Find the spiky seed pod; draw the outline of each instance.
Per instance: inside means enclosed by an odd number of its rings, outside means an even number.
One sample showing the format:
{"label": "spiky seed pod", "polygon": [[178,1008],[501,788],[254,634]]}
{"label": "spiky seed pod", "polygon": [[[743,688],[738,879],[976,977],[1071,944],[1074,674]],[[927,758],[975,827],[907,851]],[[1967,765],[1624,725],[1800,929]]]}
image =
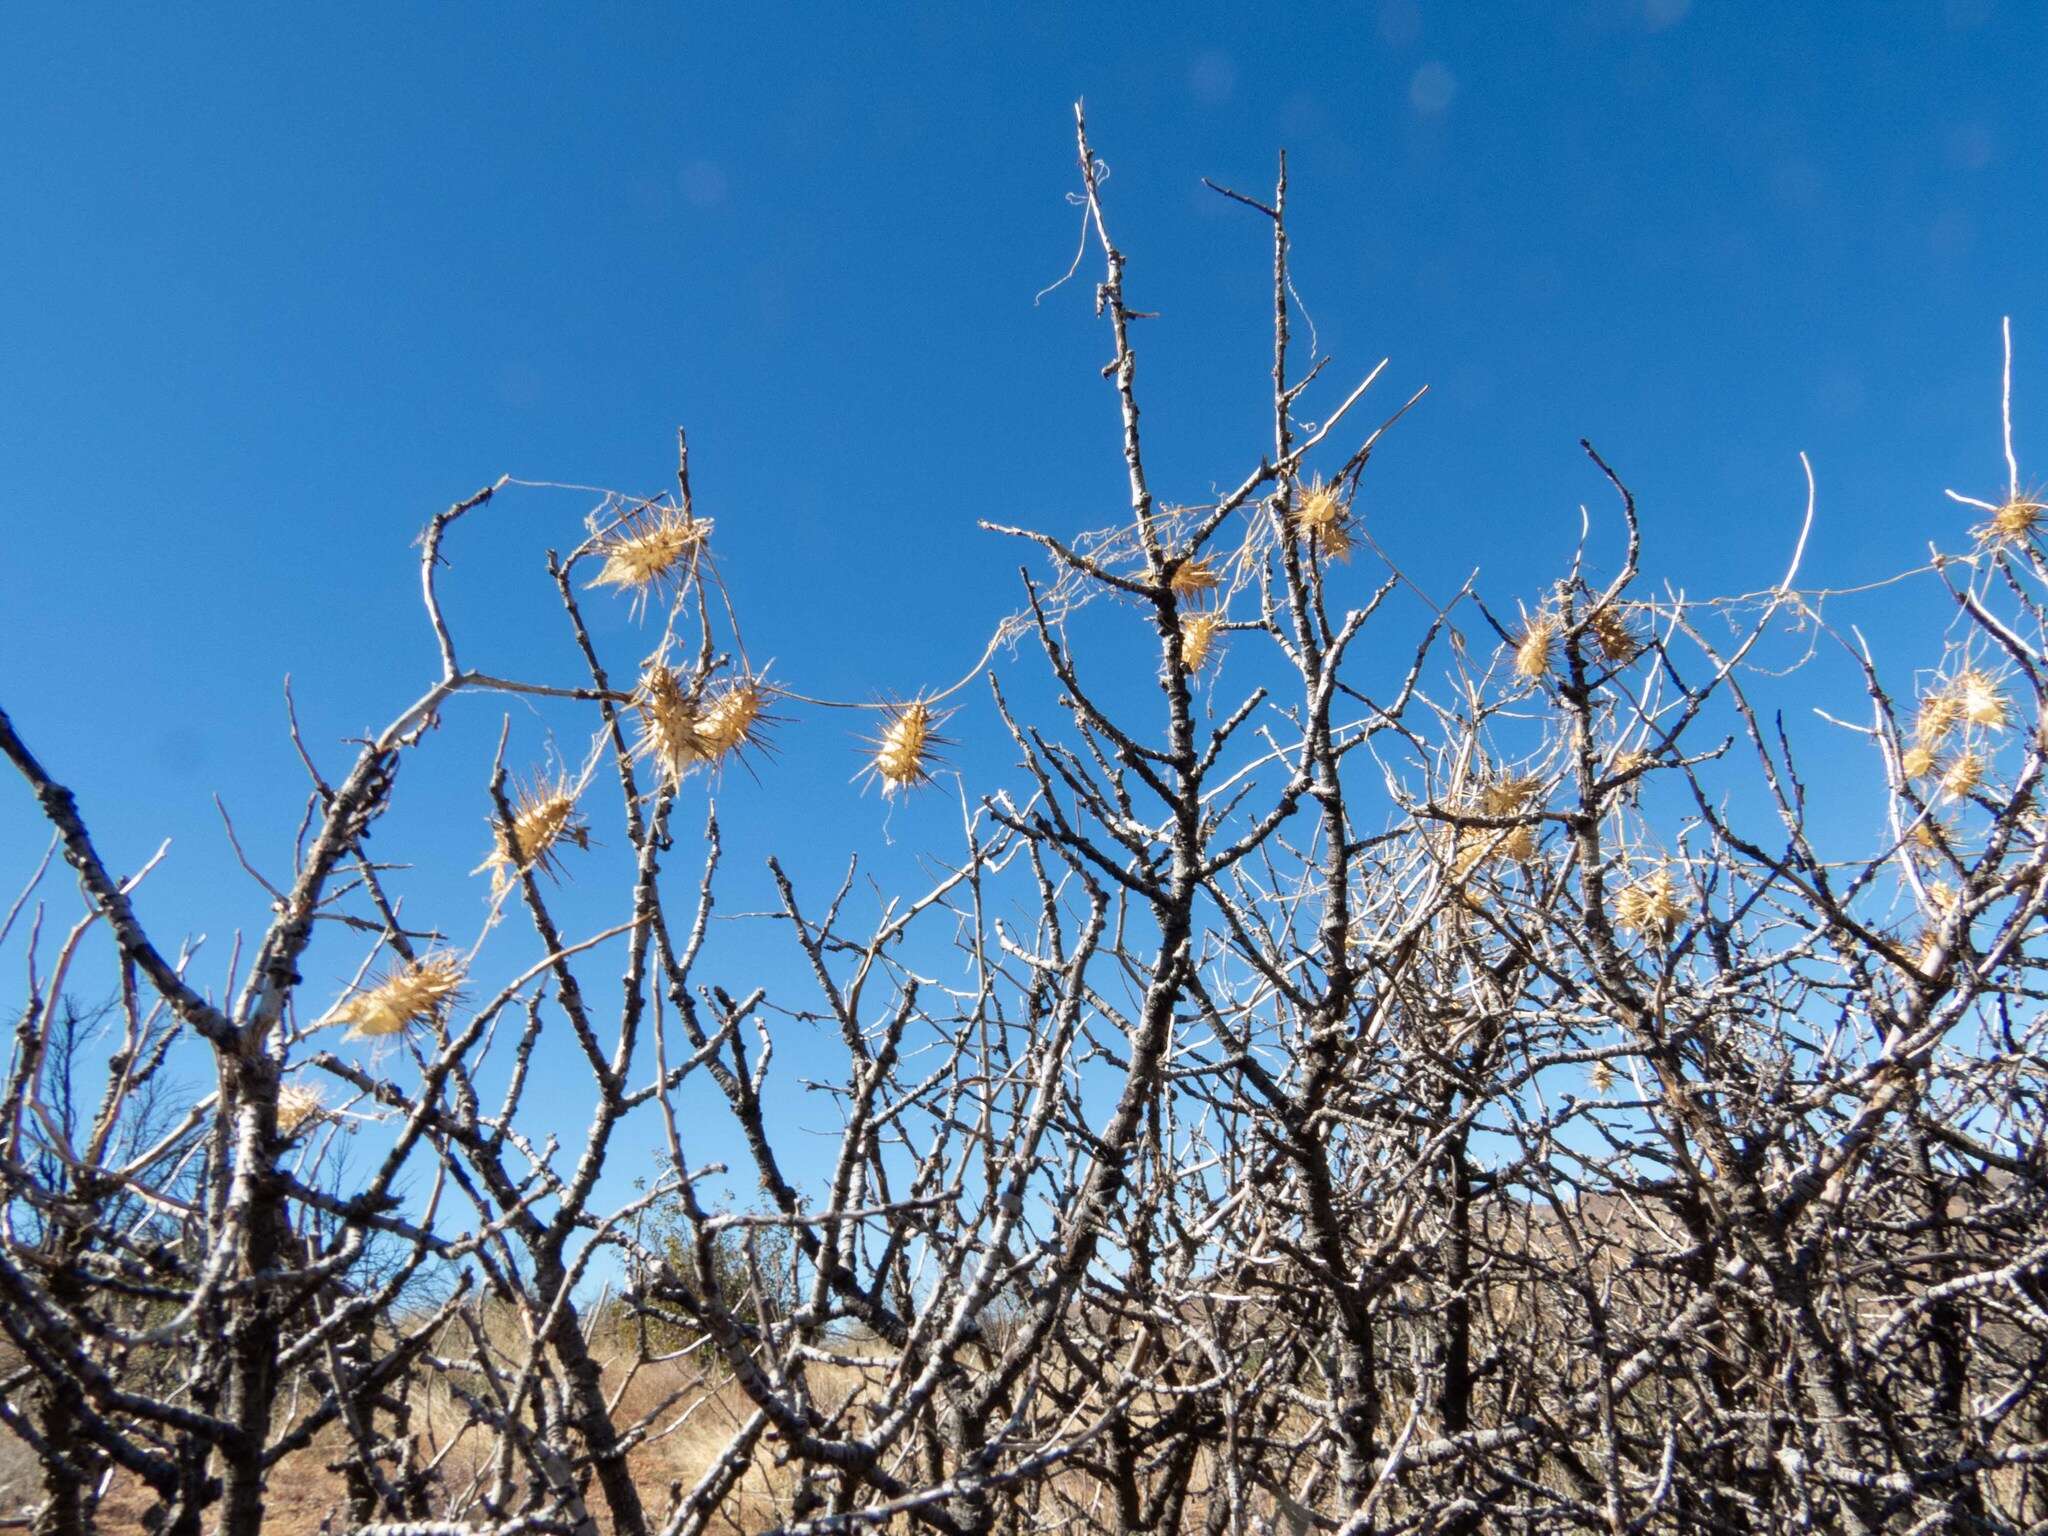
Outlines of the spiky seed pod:
{"label": "spiky seed pod", "polygon": [[[1542,801],[1543,781],[1535,775],[1514,775],[1483,786],[1476,796],[1477,807],[1482,814],[1497,816],[1518,815],[1535,809]],[[1481,832],[1481,836],[1489,842],[1493,857],[1524,863],[1534,858],[1538,848],[1538,829],[1532,825],[1522,825],[1500,832]]]}
{"label": "spiky seed pod", "polygon": [[658,661],[648,665],[634,700],[642,722],[636,755],[653,762],[670,783],[677,783],[694,768],[711,760],[702,731],[704,712],[698,699],[685,688],[678,672]]}
{"label": "spiky seed pod", "polygon": [[866,773],[879,780],[885,797],[931,782],[930,766],[935,759],[933,748],[943,740],[935,732],[941,718],[926,700],[919,699],[889,707],[883,731],[873,740],[875,750]]}
{"label": "spiky seed pod", "polygon": [[1207,556],[1185,561],[1177,567],[1170,582],[1171,591],[1183,601],[1190,601],[1220,586],[1222,579]]}
{"label": "spiky seed pod", "polygon": [[1956,887],[1949,881],[1931,881],[1924,886],[1925,903],[1928,911],[1938,917],[1945,917],[1954,911],[1960,898]]}
{"label": "spiky seed pod", "polygon": [[1937,764],[1936,754],[1931,748],[1923,744],[1916,744],[1903,752],[1901,756],[1901,771],[1907,779],[1924,778],[1933,772]]}
{"label": "spiky seed pod", "polygon": [[1960,698],[1952,687],[1944,686],[1930,692],[1922,698],[1915,723],[1915,736],[1920,743],[1931,746],[1939,745],[1962,721],[1963,715]]}
{"label": "spiky seed pod", "polygon": [[1604,1096],[1611,1090],[1616,1078],[1615,1070],[1607,1060],[1601,1059],[1592,1063],[1588,1074],[1591,1085],[1597,1094]]}
{"label": "spiky seed pod", "polygon": [[276,1105],[276,1116],[279,1132],[288,1137],[296,1135],[301,1128],[325,1116],[325,1105],[321,1094],[317,1088],[299,1084],[286,1084],[279,1089]]}
{"label": "spiky seed pod", "polygon": [[559,855],[562,844],[589,847],[588,827],[576,807],[578,785],[559,773],[515,790],[511,828],[493,820],[495,847],[473,873],[491,872],[494,898],[510,888],[520,871],[532,868],[560,877]]}
{"label": "spiky seed pod", "polygon": [[465,980],[465,966],[458,955],[437,951],[393,970],[372,987],[358,991],[335,1008],[329,1021],[351,1024],[350,1038],[370,1038],[394,1035],[426,1019],[451,1003],[459,995]]}
{"label": "spiky seed pod", "polygon": [[1475,797],[1475,804],[1481,814],[1492,816],[1514,815],[1530,808],[1538,799],[1543,786],[1541,778],[1533,775],[1516,775],[1494,781],[1481,787]]}
{"label": "spiky seed pod", "polygon": [[1180,624],[1182,662],[1189,672],[1199,672],[1210,658],[1222,619],[1220,614],[1213,612],[1202,612],[1185,615]]}
{"label": "spiky seed pod", "polygon": [[1298,490],[1292,518],[1298,533],[1325,556],[1339,561],[1348,559],[1351,549],[1350,514],[1335,488],[1319,480]]}
{"label": "spiky seed pod", "polygon": [[665,595],[676,590],[697,562],[712,531],[713,521],[689,516],[676,506],[657,505],[646,507],[627,517],[599,542],[595,551],[603,557],[603,566],[588,587],[613,586],[632,593],[637,606],[644,604],[650,595]]}
{"label": "spiky seed pod", "polygon": [[1524,825],[1507,830],[1494,850],[1497,857],[1520,863],[1526,863],[1535,857],[1538,846],[1536,828]]}
{"label": "spiky seed pod", "polygon": [[1611,772],[1617,776],[1631,774],[1646,766],[1650,761],[1650,754],[1644,750],[1633,749],[1617,755],[1612,765]]}
{"label": "spiky seed pod", "polygon": [[1595,610],[1589,617],[1589,628],[1606,659],[1619,665],[1624,665],[1636,659],[1643,649],[1643,643],[1629,623],[1624,608],[1614,604],[1607,604]]}
{"label": "spiky seed pod", "polygon": [[[1535,857],[1538,850],[1538,829],[1530,824],[1508,828],[1459,828],[1452,838],[1452,866],[1454,878],[1462,879],[1482,863],[1497,859],[1524,863]],[[1481,815],[1500,817],[1517,815],[1534,809],[1542,799],[1543,780],[1533,775],[1515,775],[1494,780],[1477,788],[1467,797],[1472,810]]]}
{"label": "spiky seed pod", "polygon": [[717,764],[739,750],[761,745],[767,692],[756,677],[742,676],[724,687],[710,702],[697,721],[695,730],[705,758]]}
{"label": "spiky seed pod", "polygon": [[1961,798],[1971,793],[1982,781],[1986,766],[1984,759],[1976,752],[1966,752],[1951,764],[1941,781],[1941,788],[1953,797]]}
{"label": "spiky seed pod", "polygon": [[1979,670],[1971,669],[1960,674],[1954,681],[1953,690],[1956,706],[1963,720],[1972,725],[1989,730],[2004,730],[2009,723],[2009,711],[2007,701],[1992,678]]}
{"label": "spiky seed pod", "polygon": [[1678,899],[1674,880],[1668,869],[1659,870],[1622,890],[1615,900],[1615,918],[1620,927],[1646,937],[1662,938],[1668,936],[1685,912]]}
{"label": "spiky seed pod", "polygon": [[1996,508],[1990,520],[1975,530],[1975,536],[1981,544],[2020,542],[2033,537],[2048,512],[2048,505],[2031,495],[2012,497]]}
{"label": "spiky seed pod", "polygon": [[1944,822],[1939,822],[1931,816],[1914,822],[1906,837],[1907,846],[1917,853],[1930,853],[1938,851],[1944,841],[1952,840],[1955,833],[1954,827]]}
{"label": "spiky seed pod", "polygon": [[[1537,855],[1539,839],[1538,829],[1530,824],[1506,828],[1461,827],[1453,836],[1452,876],[1461,880],[1481,865],[1498,859],[1525,864]],[[1540,791],[1540,781],[1532,777],[1517,777],[1483,787],[1472,798],[1473,809],[1484,816],[1516,815],[1533,807]]]}
{"label": "spiky seed pod", "polygon": [[1533,681],[1543,678],[1551,671],[1551,649],[1559,630],[1559,622],[1554,615],[1542,614],[1530,622],[1522,638],[1517,642],[1513,667],[1520,677]]}

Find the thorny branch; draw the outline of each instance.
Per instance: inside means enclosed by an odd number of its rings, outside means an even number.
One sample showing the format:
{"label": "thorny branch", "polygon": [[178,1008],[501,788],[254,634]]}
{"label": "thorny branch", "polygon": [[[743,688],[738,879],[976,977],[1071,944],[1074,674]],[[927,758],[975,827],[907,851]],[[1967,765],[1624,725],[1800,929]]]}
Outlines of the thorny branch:
{"label": "thorny branch", "polygon": [[[1646,588],[1653,520],[1588,444],[1619,533],[1588,531],[1553,586],[1432,602],[1365,527],[1369,462],[1420,391],[1357,442],[1341,435],[1383,363],[1311,425],[1297,415],[1330,360],[1295,358],[1286,162],[1269,199],[1219,188],[1273,235],[1271,442],[1199,505],[1163,500],[1144,450],[1132,277],[1077,108],[1083,248],[1097,251],[1128,514],[1107,530],[1013,530],[1046,558],[996,640],[1033,637],[1045,665],[984,673],[1022,778],[962,802],[961,842],[920,889],[819,891],[773,860],[771,910],[724,916],[718,774],[759,749],[780,691],[751,668],[680,441],[674,494],[604,497],[585,537],[545,567],[583,676],[523,682],[462,665],[439,587],[509,477],[431,519],[419,568],[439,674],[333,774],[290,726],[311,790],[287,870],[220,812],[260,910],[249,966],[212,991],[143,900],[155,861],[118,875],[72,794],[0,713],[0,739],[79,882],[75,909],[36,867],[0,927],[25,976],[0,1097],[0,1430],[34,1465],[4,1496],[36,1532],[81,1536],[132,1511],[163,1536],[255,1536],[289,1493],[324,1489],[326,1529],[425,1536],[917,1528],[957,1536],[1053,1533],[2048,1530],[2048,1031],[2041,1020],[2048,569],[2012,445],[2010,355],[2002,384],[2005,470],[1970,544],[1917,572],[1944,640],[1904,689],[1829,615],[1855,596],[1797,587],[1815,499],[1782,582],[1721,603]],[[442,771],[430,726],[493,693],[544,701],[593,743],[583,766],[515,771],[525,746],[509,723],[469,792],[490,835],[478,918],[418,910],[412,874],[369,836],[405,779]],[[1843,748],[1798,742],[1771,698],[1788,629],[1801,660],[1841,655],[1869,711]],[[890,796],[926,787],[946,691],[884,708],[869,771]],[[662,622],[644,659],[607,655],[583,615],[593,587]],[[1812,806],[1823,773],[1839,806],[1865,793],[1876,841],[1862,847]],[[777,1107],[798,1073],[835,1127],[823,1142]],[[728,1161],[754,1198],[718,1194]]]}

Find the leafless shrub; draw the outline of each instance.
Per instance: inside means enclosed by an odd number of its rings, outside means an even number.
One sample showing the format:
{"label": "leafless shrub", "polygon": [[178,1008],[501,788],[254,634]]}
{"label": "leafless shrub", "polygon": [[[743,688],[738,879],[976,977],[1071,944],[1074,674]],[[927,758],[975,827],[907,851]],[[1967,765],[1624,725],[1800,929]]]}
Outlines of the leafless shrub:
{"label": "leafless shrub", "polygon": [[[1712,603],[1645,588],[1634,498],[1589,446],[1623,556],[1602,584],[1585,547],[1545,591],[1459,592],[1391,645],[1379,633],[1418,593],[1369,536],[1355,502],[1381,434],[1348,425],[1376,371],[1305,432],[1295,409],[1324,369],[1291,360],[1285,170],[1270,202],[1231,192],[1274,238],[1272,446],[1203,506],[1156,499],[1140,435],[1134,308],[1083,131],[1079,162],[1131,502],[1120,526],[1076,537],[1016,530],[1051,563],[997,639],[1034,644],[1060,696],[1058,730],[985,674],[1022,776],[969,805],[944,871],[863,921],[853,879],[820,899],[771,865],[799,996],[710,979],[722,843],[707,787],[765,741],[781,694],[748,660],[683,458],[672,497],[606,500],[585,541],[546,567],[587,677],[532,684],[465,666],[439,600],[443,545],[507,488],[502,480],[431,520],[420,565],[441,672],[334,776],[307,750],[308,822],[246,969],[213,992],[136,915],[137,874],[110,872],[78,806],[0,714],[0,745],[38,799],[84,898],[75,919],[33,879],[5,919],[28,961],[1,1106],[0,1422],[36,1459],[27,1521],[60,1536],[91,1530],[125,1488],[151,1531],[253,1536],[298,1485],[326,1488],[328,1528],[398,1533],[841,1531],[902,1521],[939,1532],[2020,1530],[2048,1528],[2048,1143],[2043,1140],[2043,567],[2038,508],[2013,459],[1972,540],[1905,579],[1951,616],[1944,650],[1912,686],[1885,678],[1833,595],[1799,583]],[[469,949],[402,918],[401,876],[364,841],[443,714],[499,692],[586,712],[591,766],[513,777],[508,727],[488,776],[490,920]],[[1758,696],[1785,641],[1861,674],[1864,717],[1825,761],[1832,784],[1862,775],[1882,822],[1859,847],[1821,829],[1792,734]],[[821,1182],[798,1177],[766,1099],[781,1022],[806,1016],[837,1036],[839,1138]],[[869,771],[891,795],[928,785],[951,690],[893,703],[876,720]],[[759,1197],[742,1211],[709,1198],[682,1096],[701,1090],[731,1118]],[[582,617],[592,587],[666,622],[650,660],[603,657]],[[588,1078],[588,1122],[573,1132],[536,1112],[535,1065],[562,1036]],[[555,917],[554,874],[618,889],[615,921],[578,933]],[[667,1152],[629,1195],[606,1167],[643,1121]],[[303,979],[315,947],[355,946],[356,984],[334,999]],[[625,842],[593,846],[585,807],[616,789]],[[1137,646],[1157,691],[1106,683]],[[677,817],[704,821],[701,860],[677,857]],[[539,958],[498,959],[523,922]]]}

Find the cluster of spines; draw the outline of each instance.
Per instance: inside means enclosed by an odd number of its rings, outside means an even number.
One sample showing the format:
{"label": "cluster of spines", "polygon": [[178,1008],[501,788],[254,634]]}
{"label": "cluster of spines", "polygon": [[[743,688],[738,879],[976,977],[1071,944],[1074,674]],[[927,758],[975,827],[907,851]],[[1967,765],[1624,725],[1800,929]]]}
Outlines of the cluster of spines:
{"label": "cluster of spines", "polygon": [[709,690],[688,685],[680,673],[658,659],[647,665],[634,699],[640,718],[639,754],[673,785],[698,768],[716,769],[745,750],[764,745],[768,688],[761,678],[743,673]]}
{"label": "cluster of spines", "polygon": [[565,844],[587,849],[590,832],[576,805],[580,786],[559,771],[514,789],[510,826],[498,820],[493,821],[494,847],[475,873],[490,871],[494,897],[509,889],[520,874],[532,869],[559,876],[559,856]]}
{"label": "cluster of spines", "polygon": [[1353,549],[1351,510],[1343,500],[1336,485],[1326,484],[1319,479],[1297,489],[1291,517],[1296,532],[1316,553],[1333,560],[1346,561]]}
{"label": "cluster of spines", "polygon": [[1680,900],[1675,878],[1669,868],[1661,866],[1648,875],[1626,886],[1617,894],[1614,905],[1615,920],[1619,927],[1648,939],[1667,940],[1687,910]]}
{"label": "cluster of spines", "polygon": [[[1526,823],[1510,827],[1461,827],[1455,841],[1452,875],[1460,880],[1486,861],[1499,859],[1524,864],[1535,857],[1539,845],[1536,825]],[[1482,816],[1502,818],[1529,814],[1539,807],[1543,798],[1543,781],[1534,775],[1508,775],[1483,784],[1468,798],[1472,811]]]}
{"label": "cluster of spines", "polygon": [[665,503],[642,506],[597,540],[594,551],[604,560],[590,587],[613,586],[632,594],[637,609],[654,596],[670,597],[684,586],[703,554],[714,523],[708,519],[700,519],[681,508]]}
{"label": "cluster of spines", "polygon": [[444,951],[436,951],[395,966],[373,985],[356,990],[333,1010],[328,1022],[349,1024],[351,1038],[378,1038],[396,1035],[439,1015],[459,997],[466,980],[466,965],[460,956]]}
{"label": "cluster of spines", "polygon": [[879,783],[885,797],[932,782],[931,769],[937,759],[936,747],[947,743],[936,731],[944,717],[929,700],[918,698],[885,707],[883,728],[869,740],[871,758],[860,776]]}
{"label": "cluster of spines", "polygon": [[[1967,668],[1938,683],[1922,697],[1915,721],[1912,744],[1901,753],[1901,769],[1908,780],[1935,778],[1942,790],[1955,799],[1965,797],[1979,786],[1989,765],[1981,745],[1983,732],[2003,731],[2011,722],[2011,709],[1995,678],[1976,668]],[[1961,749],[1950,755],[1947,750],[1950,741],[1959,737]]]}

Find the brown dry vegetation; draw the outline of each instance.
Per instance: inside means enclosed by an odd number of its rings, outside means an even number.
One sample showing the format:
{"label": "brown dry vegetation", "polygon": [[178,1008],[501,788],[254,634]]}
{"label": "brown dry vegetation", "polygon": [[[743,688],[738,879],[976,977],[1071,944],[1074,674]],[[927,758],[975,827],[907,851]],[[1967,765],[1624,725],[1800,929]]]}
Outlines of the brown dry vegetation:
{"label": "brown dry vegetation", "polygon": [[[724,1449],[751,1409],[728,1375],[688,1361],[671,1361],[639,1369],[627,1384],[628,1371],[614,1362],[605,1372],[607,1394],[618,1394],[616,1411],[623,1426],[659,1408],[658,1430],[630,1454],[631,1472],[653,1501],[694,1485]],[[330,1425],[310,1445],[283,1460],[271,1476],[263,1529],[274,1536],[304,1536],[347,1528],[348,1488],[341,1468],[351,1449],[345,1429]],[[418,1457],[438,1462],[442,1479],[460,1487],[488,1475],[491,1438],[471,1421],[464,1407],[424,1372],[415,1381],[411,1398]],[[723,1508],[734,1529],[763,1529],[775,1523],[776,1491],[788,1481],[764,1447]],[[110,1536],[144,1532],[152,1500],[147,1487],[134,1478],[116,1474],[98,1506],[96,1525]],[[35,1453],[0,1429],[0,1508],[31,1502],[38,1479]],[[825,1371],[817,1384],[827,1398],[852,1390]],[[0,1354],[0,1370],[19,1365]],[[601,1513],[599,1525],[613,1529]]]}

